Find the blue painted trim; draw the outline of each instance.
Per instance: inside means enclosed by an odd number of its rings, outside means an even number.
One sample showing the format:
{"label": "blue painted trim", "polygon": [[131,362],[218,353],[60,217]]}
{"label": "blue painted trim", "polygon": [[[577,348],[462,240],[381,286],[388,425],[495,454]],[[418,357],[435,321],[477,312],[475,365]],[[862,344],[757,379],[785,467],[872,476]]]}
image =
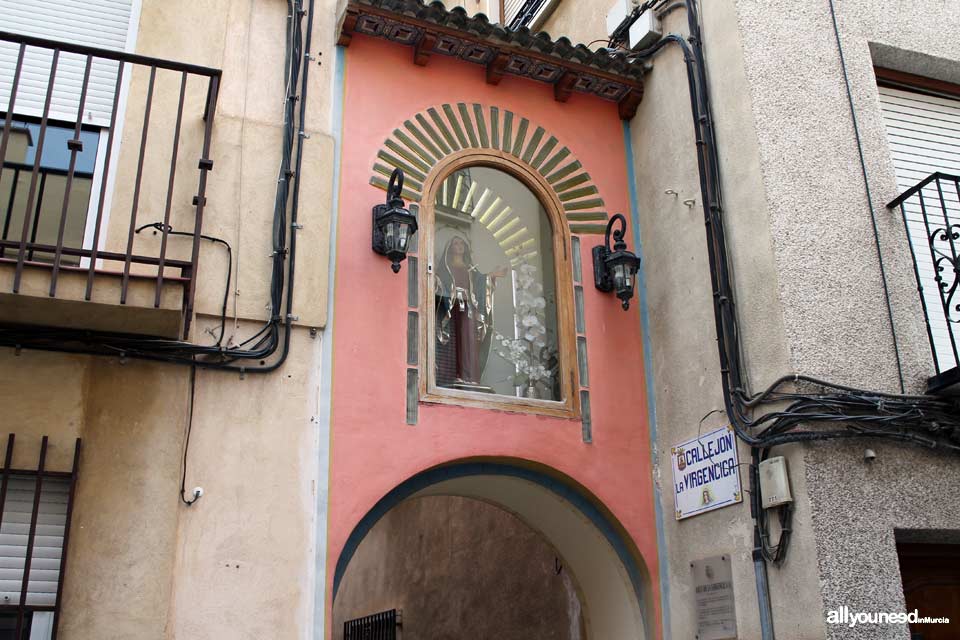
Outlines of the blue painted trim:
{"label": "blue painted trim", "polygon": [[[633,156],[632,142],[629,122],[623,121],[623,134],[634,244],[634,251],[641,259],[637,274],[637,293],[640,312],[643,350],[651,453],[654,470],[659,466],[657,443],[657,424],[652,347],[650,340],[650,321],[643,256],[643,247],[640,229],[636,171]],[[668,575],[669,571],[660,488],[653,477],[655,518],[656,525],[663,638],[671,639],[670,611],[669,600],[670,596]]]}
{"label": "blue painted trim", "polygon": [[[591,499],[572,487],[536,470],[502,463],[482,463],[472,462],[439,467],[422,472],[400,484],[381,499],[360,521],[351,533],[339,557],[334,575],[333,592],[335,597],[347,567],[362,540],[383,516],[402,501],[431,486],[445,481],[474,476],[503,476],[525,480],[542,486],[568,502],[588,518],[609,542],[629,575],[641,611],[643,611],[643,578],[634,558],[615,527]],[[645,626],[650,624],[650,615],[644,615]]]}
{"label": "blue painted trim", "polygon": [[344,93],[345,87],[345,48],[337,46],[335,50],[335,59],[331,126],[334,142],[333,188],[330,227],[328,269],[327,324],[321,335],[321,367],[318,403],[317,425],[321,438],[325,433],[327,438],[326,448],[321,441],[320,448],[326,455],[321,454],[318,464],[318,476],[315,515],[315,574],[313,632],[314,640],[324,640],[326,629],[326,563],[327,547],[329,467],[331,444],[332,387],[335,283],[337,247],[337,227],[339,203]]}

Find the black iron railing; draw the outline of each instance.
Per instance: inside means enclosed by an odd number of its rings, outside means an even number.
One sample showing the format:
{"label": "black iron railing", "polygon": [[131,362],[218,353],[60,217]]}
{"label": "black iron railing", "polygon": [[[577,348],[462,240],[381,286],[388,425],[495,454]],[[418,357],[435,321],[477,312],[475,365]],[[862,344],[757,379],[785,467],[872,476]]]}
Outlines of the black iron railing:
{"label": "black iron railing", "polygon": [[932,356],[937,374],[930,384],[932,390],[939,386],[935,379],[955,370],[960,365],[958,324],[960,320],[960,177],[938,172],[931,175],[906,191],[888,205],[890,209],[899,209],[903,217],[913,261],[915,276]]}
{"label": "black iron railing", "polygon": [[400,612],[396,609],[385,611],[344,622],[344,640],[397,640],[397,629],[401,624]]}
{"label": "black iron railing", "polygon": [[[216,69],[9,33],[0,31],[0,46],[17,56],[14,70],[0,70],[0,93],[10,96],[7,104],[0,104],[3,132],[0,141],[0,227],[0,262],[15,264],[12,293],[20,292],[25,265],[50,269],[49,296],[56,297],[60,272],[80,269],[86,276],[85,298],[90,301],[97,276],[121,278],[119,304],[126,304],[131,279],[149,279],[155,282],[154,306],[159,307],[165,280],[183,285],[186,324],[192,315],[208,171],[212,169],[210,146],[221,71]],[[186,207],[194,213],[185,230],[193,233],[189,252],[178,247],[177,257],[172,257],[168,245],[172,211]],[[125,136],[125,145],[139,144],[135,149],[124,149],[124,156],[137,164],[135,170],[116,166],[120,142],[118,132],[126,113],[137,117],[125,119],[139,126],[139,131]],[[197,187],[186,195],[175,187],[178,168],[196,171]],[[134,74],[145,84],[145,96],[124,106],[127,86]],[[135,244],[137,229],[159,221],[157,242]],[[120,168],[129,182],[119,186],[128,199],[110,204],[110,189]],[[115,239],[109,251],[104,244],[108,214]],[[51,175],[58,177],[53,204],[45,184]],[[184,144],[183,131],[202,137],[200,145]],[[36,79],[37,60],[45,61],[46,78]],[[187,97],[205,89],[201,107]],[[185,157],[188,147],[200,156],[194,162]],[[96,107],[101,118],[91,123],[90,112]],[[103,76],[108,76],[105,101]]]}

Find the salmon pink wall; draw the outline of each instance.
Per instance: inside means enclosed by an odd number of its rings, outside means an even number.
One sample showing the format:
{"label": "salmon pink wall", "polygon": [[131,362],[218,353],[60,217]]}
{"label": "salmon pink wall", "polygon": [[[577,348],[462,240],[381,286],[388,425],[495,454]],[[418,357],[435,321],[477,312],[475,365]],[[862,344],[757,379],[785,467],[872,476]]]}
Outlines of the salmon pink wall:
{"label": "salmon pink wall", "polygon": [[385,192],[369,185],[373,165],[384,140],[406,119],[431,106],[460,102],[496,106],[527,118],[566,145],[592,177],[610,214],[629,211],[627,178],[621,125],[615,104],[575,93],[566,104],[554,101],[552,86],[508,76],[497,87],[485,83],[485,67],[435,55],[425,68],[412,64],[412,49],[356,34],[346,52],[345,86],[335,282],[330,481],[327,578],[327,612],[331,612],[333,572],[346,539],[363,515],[389,491],[418,472],[451,461],[481,456],[519,458],[547,465],[576,480],[593,493],[632,539],[650,573],[653,601],[659,603],[651,460],[645,394],[636,392],[643,383],[641,327],[636,301],[625,314],[613,294],[601,294],[592,285],[591,247],[602,242],[601,236],[581,236],[593,432],[592,445],[582,442],[581,421],[473,408],[420,404],[417,425],[405,424],[407,262],[398,276],[391,272],[388,260],[370,251],[370,207],[383,201]]}

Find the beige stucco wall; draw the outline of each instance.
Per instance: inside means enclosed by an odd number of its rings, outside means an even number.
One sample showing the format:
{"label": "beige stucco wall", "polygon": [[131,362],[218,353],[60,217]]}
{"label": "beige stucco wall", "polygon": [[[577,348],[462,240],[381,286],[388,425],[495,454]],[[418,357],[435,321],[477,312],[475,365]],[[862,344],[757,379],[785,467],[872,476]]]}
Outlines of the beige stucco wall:
{"label": "beige stucco wall", "polygon": [[82,438],[80,469],[74,507],[60,633],[62,638],[163,638],[168,616],[178,514],[179,464],[185,416],[187,369],[105,360],[32,351],[15,356],[13,350],[3,349],[0,358],[0,403],[4,408],[5,428],[16,435],[14,468],[36,468],[41,436],[49,436],[48,469],[69,472],[75,438]]}
{"label": "beige stucco wall", "polygon": [[[536,30],[545,31],[555,38],[565,36],[575,43],[588,43],[600,39],[606,39],[606,14],[613,3],[576,0],[547,0],[548,4],[543,18],[539,19],[534,25]],[[603,46],[602,42],[592,44],[591,49]]]}
{"label": "beige stucco wall", "polygon": [[193,426],[188,460],[187,491],[201,485],[206,493],[195,505],[186,508],[179,500],[181,462],[188,411],[189,368],[179,366],[28,351],[0,350],[0,400],[7,430],[16,434],[14,467],[35,468],[41,435],[49,436],[48,469],[69,470],[75,437],[83,440],[68,559],[60,638],[302,638],[311,630],[314,514],[318,444],[314,423],[320,342],[301,329],[293,339],[299,355],[275,375],[257,377],[207,371],[197,372]]}
{"label": "beige stucco wall", "polygon": [[[0,399],[7,431],[17,434],[15,466],[35,467],[41,434],[50,436],[49,467],[66,471],[76,436],[83,442],[59,637],[65,639],[313,638],[316,582],[317,531],[323,529],[322,498],[326,491],[325,459],[328,439],[317,415],[324,333],[308,330],[326,325],[329,235],[333,169],[332,109],[334,17],[332,0],[317,0],[312,52],[323,63],[311,62],[301,189],[299,247],[294,307],[298,320],[288,360],[278,372],[263,375],[197,370],[186,481],[188,492],[201,485],[205,495],[190,508],[179,502],[180,474],[189,409],[190,369],[184,366],[26,350],[0,349]],[[143,0],[136,46],[137,53],[223,69],[223,77],[215,124],[203,232],[228,240],[235,248],[227,336],[237,342],[255,333],[267,317],[270,234],[280,155],[286,3],[281,0]],[[159,74],[155,89],[137,224],[162,220],[179,78]],[[125,246],[146,88],[146,74],[136,70],[130,81],[108,236],[110,248]],[[177,230],[191,229],[206,86],[192,80],[188,87],[171,222]],[[221,246],[202,244],[196,318],[190,338],[197,343],[213,343],[205,328],[218,326],[227,264]],[[150,251],[157,240],[145,231],[134,250]],[[170,240],[170,257],[183,256],[188,240]]]}

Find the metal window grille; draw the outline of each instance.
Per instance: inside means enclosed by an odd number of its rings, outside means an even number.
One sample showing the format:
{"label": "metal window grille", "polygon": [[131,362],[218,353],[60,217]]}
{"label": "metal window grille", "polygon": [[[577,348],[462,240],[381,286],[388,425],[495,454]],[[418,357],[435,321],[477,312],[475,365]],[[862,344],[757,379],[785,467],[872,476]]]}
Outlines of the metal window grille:
{"label": "metal window grille", "polygon": [[81,440],[76,439],[70,472],[52,471],[46,468],[48,436],[42,438],[38,463],[36,469],[16,469],[12,467],[15,435],[9,434],[3,467],[0,471],[0,640],[56,639],[64,580],[73,504],[78,468]]}
{"label": "metal window grille", "polygon": [[505,12],[505,22],[510,30],[517,30],[523,27],[528,27],[547,0],[525,0],[509,3]]}
{"label": "metal window grille", "polygon": [[401,625],[401,611],[394,609],[351,620],[344,622],[344,640],[396,640],[398,636],[397,630]]}

